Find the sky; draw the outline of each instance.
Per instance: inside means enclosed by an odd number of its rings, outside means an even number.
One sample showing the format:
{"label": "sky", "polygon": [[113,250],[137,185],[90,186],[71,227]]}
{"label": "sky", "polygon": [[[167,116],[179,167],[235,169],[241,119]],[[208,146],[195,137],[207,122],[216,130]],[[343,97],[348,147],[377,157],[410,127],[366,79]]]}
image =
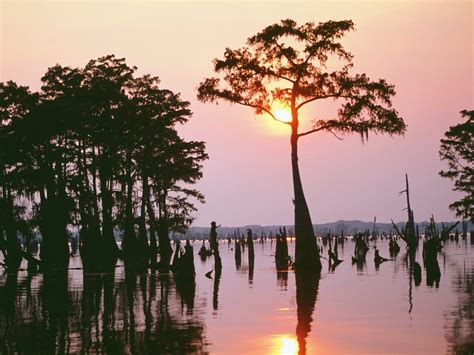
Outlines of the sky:
{"label": "sky", "polygon": [[[395,85],[397,93],[393,102],[408,127],[405,136],[370,135],[368,143],[362,144],[359,135],[346,136],[342,142],[325,133],[303,137],[300,142],[299,159],[303,184],[313,223],[358,219],[369,221],[375,217],[381,222],[406,220],[405,198],[397,193],[404,189],[405,173],[409,176],[412,208],[417,221],[427,220],[433,214],[437,220],[453,220],[454,216],[447,206],[460,195],[452,191],[452,183],[437,174],[447,166],[438,159],[440,140],[449,127],[461,122],[459,110],[474,109],[473,76],[473,1],[312,1],[302,2],[246,1],[53,1],[0,0],[0,81],[12,80],[38,91],[41,79],[47,68],[57,63],[65,66],[82,67],[91,59],[110,54],[126,58],[128,64],[138,66],[138,73],[160,76],[163,87],[181,93],[183,99],[190,101],[194,115],[188,124],[180,128],[181,134],[188,139],[205,141],[210,158],[204,165],[203,178],[196,186],[206,197],[206,204],[199,205],[194,226],[207,226],[213,219],[223,226],[293,224],[293,214],[289,132],[276,122],[257,116],[248,108],[227,104],[203,104],[196,100],[196,87],[204,78],[212,76],[212,59],[222,56],[226,47],[241,48],[248,38],[269,25],[290,17],[298,22],[352,19],[357,29],[343,39],[344,46],[354,55],[354,73],[365,73],[373,79],[383,78]],[[303,126],[308,127],[312,118],[326,114],[328,105],[317,103],[303,114]]]}

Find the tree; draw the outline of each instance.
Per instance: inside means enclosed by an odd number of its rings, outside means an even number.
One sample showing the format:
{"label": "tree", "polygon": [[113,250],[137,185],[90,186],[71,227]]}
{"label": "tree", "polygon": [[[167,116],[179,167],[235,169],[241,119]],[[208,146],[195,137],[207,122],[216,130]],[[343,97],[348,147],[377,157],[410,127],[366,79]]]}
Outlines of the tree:
{"label": "tree", "polygon": [[[384,80],[372,81],[364,74],[349,74],[352,67],[352,54],[345,50],[339,40],[347,32],[354,29],[353,21],[330,21],[317,24],[310,22],[298,26],[295,21],[288,19],[267,27],[257,34],[247,40],[247,46],[236,50],[226,48],[223,59],[214,59],[214,70],[223,76],[204,79],[198,87],[198,99],[204,102],[215,102],[219,99],[250,107],[258,114],[264,114],[272,119],[288,126],[290,131],[291,159],[294,193],[296,246],[295,257],[296,268],[318,270],[321,266],[311,219],[304,194],[298,164],[298,142],[300,138],[318,132],[343,133],[359,133],[363,139],[367,139],[369,130],[377,133],[402,134],[406,128],[405,124],[391,104],[391,98],[395,93],[394,86],[390,85]],[[341,106],[335,117],[327,119],[315,119],[312,129],[304,132],[299,131],[299,111],[308,104],[325,99],[342,100]],[[291,113],[291,120],[287,122],[279,118],[272,110],[272,104],[276,101],[288,107]],[[329,71],[328,65],[338,64],[338,70]]]}
{"label": "tree", "polygon": [[[146,216],[149,222],[151,255],[152,262],[156,261],[156,234],[158,234],[160,249],[160,263],[164,269],[169,264],[172,254],[172,250],[169,238],[169,230],[185,232],[193,220],[192,214],[196,209],[189,197],[203,203],[205,198],[199,191],[181,186],[180,184],[195,184],[202,176],[202,161],[208,158],[205,152],[205,143],[195,141],[186,141],[179,137],[176,126],[187,122],[191,116],[190,103],[181,99],[180,95],[159,87],[159,78],[146,75],[145,76],[134,79],[129,88],[128,93],[134,112],[131,133],[131,145],[132,153],[130,157],[133,162],[135,174],[141,183],[141,192],[139,227],[139,240],[146,241]],[[158,218],[155,214],[153,206],[157,206]]]}
{"label": "tree", "polygon": [[[13,270],[18,268],[24,254],[18,241],[19,234],[29,240],[32,228],[41,234],[42,242],[39,262],[27,253],[25,257],[40,265],[42,270],[64,270],[69,264],[69,239],[73,231],[79,233],[81,257],[85,271],[102,272],[112,270],[119,256],[123,254],[126,266],[143,268],[149,266],[149,259],[156,261],[158,247],[156,237],[158,231],[161,262],[166,266],[171,255],[169,230],[185,231],[193,219],[194,201],[204,202],[204,196],[198,191],[189,187],[202,177],[202,163],[207,157],[204,142],[183,140],[178,134],[177,125],[186,123],[192,115],[189,102],[181,99],[180,95],[159,87],[159,79],[151,76],[134,77],[135,67],[128,66],[124,59],[109,55],[91,61],[83,68],[72,68],[56,65],[48,69],[42,79],[41,92],[35,93],[12,82],[0,83],[0,251],[4,254],[7,268]],[[118,248],[114,233],[118,226],[125,232],[121,252]]]}
{"label": "tree", "polygon": [[460,112],[463,118],[467,118],[465,122],[451,127],[445,134],[445,138],[441,139],[440,158],[448,163],[448,170],[443,170],[438,173],[443,177],[448,178],[454,181],[454,191],[458,191],[465,194],[461,199],[450,204],[449,208],[455,212],[456,216],[474,221],[474,130],[474,111],[464,110]]}
{"label": "tree", "polygon": [[[38,96],[30,92],[28,87],[19,86],[15,83],[10,81],[5,83],[0,83],[0,249],[4,256],[6,267],[13,271],[19,268],[22,258],[21,249],[17,236],[20,229],[19,225],[22,221],[15,217],[18,215],[15,201],[25,192],[24,185],[16,179],[12,178],[21,163],[21,156],[15,146],[19,138],[17,133],[14,129],[32,109],[38,100]],[[4,232],[6,237],[6,242],[4,239]]]}

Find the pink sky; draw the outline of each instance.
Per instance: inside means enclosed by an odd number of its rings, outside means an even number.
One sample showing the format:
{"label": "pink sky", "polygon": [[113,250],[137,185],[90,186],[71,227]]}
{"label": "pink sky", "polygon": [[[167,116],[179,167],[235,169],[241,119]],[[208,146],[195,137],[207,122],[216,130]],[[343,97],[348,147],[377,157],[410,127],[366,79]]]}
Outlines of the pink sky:
{"label": "pink sky", "polygon": [[[263,2],[237,1],[232,2],[88,1],[4,1],[0,2],[0,81],[11,80],[38,90],[42,76],[48,67],[58,63],[71,66],[84,66],[89,59],[109,54],[125,57],[129,65],[138,65],[139,72],[160,76],[163,87],[182,93],[183,98],[190,101],[194,116],[182,132],[188,138],[206,141],[210,159],[205,165],[204,177],[197,187],[206,195],[207,203],[199,207],[195,225],[208,225],[212,219],[226,225],[261,224],[291,224],[293,215],[289,139],[281,126],[254,116],[250,109],[224,104],[217,105],[197,103],[195,88],[202,79],[212,75],[211,59],[221,56],[226,47],[236,48],[244,45],[246,39],[266,26],[285,18],[291,18],[299,22],[353,19],[357,30],[344,39],[345,46],[355,55],[355,72],[364,72],[374,79],[383,77],[396,86],[395,106],[409,127],[405,137],[370,136],[368,144],[362,145],[358,136],[347,136],[342,142],[329,135],[315,135],[303,138],[300,145],[300,165],[307,199],[314,224],[344,219],[355,219],[384,221],[405,219],[404,200],[398,193],[404,186],[404,173],[409,174],[415,220],[427,220],[432,213],[439,220],[452,220],[454,216],[447,207],[457,196],[451,191],[452,183],[439,177],[438,173],[445,165],[438,160],[439,141],[448,127],[460,122],[459,110],[473,108],[473,6],[471,1],[450,2],[436,1],[353,1]],[[326,107],[314,105],[306,113],[309,121],[313,115],[324,114]]]}

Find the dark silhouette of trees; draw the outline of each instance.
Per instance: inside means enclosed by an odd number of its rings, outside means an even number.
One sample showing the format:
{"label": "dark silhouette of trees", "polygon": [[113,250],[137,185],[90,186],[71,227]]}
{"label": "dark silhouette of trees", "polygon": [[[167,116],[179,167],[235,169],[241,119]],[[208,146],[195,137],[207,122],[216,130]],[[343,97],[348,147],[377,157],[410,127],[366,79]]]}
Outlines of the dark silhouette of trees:
{"label": "dark silhouette of trees", "polygon": [[[90,61],[84,68],[72,68],[56,65],[50,68],[43,77],[41,91],[34,93],[11,82],[1,83],[0,119],[0,248],[6,254],[7,268],[17,269],[23,255],[17,236],[36,232],[41,235],[42,241],[40,266],[45,270],[67,268],[69,260],[69,240],[71,232],[77,232],[80,240],[80,251],[85,270],[99,271],[112,269],[118,257],[123,256],[128,266],[143,267],[156,263],[159,243],[161,265],[168,267],[171,251],[168,235],[170,231],[184,232],[192,222],[195,201],[204,202],[204,196],[191,186],[202,177],[202,163],[207,157],[204,143],[199,141],[186,141],[178,135],[177,126],[186,123],[191,116],[189,102],[182,100],[178,94],[159,87],[159,79],[148,75],[134,77],[136,67],[129,67],[123,59],[110,55]],[[122,251],[118,247],[116,241],[117,230],[123,230]]]}
{"label": "dark silhouette of trees", "polygon": [[[317,24],[309,22],[299,26],[295,21],[287,19],[267,27],[257,34],[247,40],[247,46],[236,50],[226,48],[223,59],[214,59],[214,69],[221,77],[206,78],[198,87],[198,99],[204,102],[215,102],[220,99],[253,108],[257,114],[264,114],[288,127],[290,131],[291,158],[294,192],[296,245],[295,266],[299,268],[320,269],[321,265],[310,215],[304,194],[298,164],[298,142],[300,138],[321,131],[329,132],[334,134],[359,133],[363,139],[367,139],[369,130],[377,133],[402,134],[406,128],[405,124],[391,104],[391,98],[395,93],[394,86],[390,85],[384,80],[372,81],[364,74],[349,74],[352,67],[352,54],[345,50],[339,41],[342,36],[354,28],[353,21],[331,21]],[[335,118],[315,119],[311,130],[299,132],[299,111],[307,105],[325,99],[341,100],[341,106]],[[287,122],[279,118],[272,110],[272,105],[276,100],[288,107],[291,113],[291,121]],[[332,71],[327,67],[332,67],[335,62],[339,65],[338,69]]]}
{"label": "dark silhouette of trees", "polygon": [[17,353],[26,354],[49,353],[104,353],[111,354],[134,353],[154,353],[159,352],[183,354],[190,353],[208,353],[208,343],[205,324],[202,315],[198,312],[194,312],[195,294],[195,282],[182,284],[172,276],[151,271],[149,275],[129,273],[123,276],[114,272],[84,274],[83,287],[75,287],[70,284],[66,275],[36,275],[30,274],[25,278],[17,273],[8,273],[0,286],[0,352],[4,354]]}
{"label": "dark silhouette of trees", "polygon": [[469,219],[474,223],[474,111],[464,110],[460,112],[462,116],[466,121],[450,128],[445,134],[445,138],[441,139],[440,158],[448,163],[448,169],[438,172],[443,177],[448,178],[454,181],[454,191],[458,191],[464,194],[461,199],[450,204],[450,209],[454,211],[458,217],[465,219]]}
{"label": "dark silhouette of trees", "polygon": [[24,184],[22,179],[18,179],[21,175],[21,164],[24,163],[24,158],[13,143],[16,139],[13,133],[15,128],[26,114],[27,116],[37,102],[38,98],[37,94],[32,94],[27,87],[18,86],[15,82],[10,81],[5,83],[0,83],[0,237],[0,249],[4,255],[5,265],[8,269],[18,269],[22,259],[21,247],[17,239],[17,235],[21,221],[21,215],[15,212],[22,206],[14,202],[23,195],[29,193],[29,189]]}

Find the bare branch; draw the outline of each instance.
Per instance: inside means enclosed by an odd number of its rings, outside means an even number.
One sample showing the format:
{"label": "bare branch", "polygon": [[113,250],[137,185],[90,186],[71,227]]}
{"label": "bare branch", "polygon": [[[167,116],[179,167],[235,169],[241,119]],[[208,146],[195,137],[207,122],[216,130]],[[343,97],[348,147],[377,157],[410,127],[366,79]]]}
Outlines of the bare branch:
{"label": "bare branch", "polygon": [[394,223],[392,219],[391,220],[392,224],[395,229],[401,238],[408,244],[407,241],[407,236],[401,232],[399,230],[395,223]]}
{"label": "bare branch", "polygon": [[303,133],[299,133],[298,136],[298,138],[304,136],[320,131],[329,128],[325,126],[321,126],[321,127],[316,128]]}
{"label": "bare branch", "polygon": [[290,125],[292,124],[289,122],[278,119],[272,112],[264,107],[257,105],[252,104],[239,101],[240,102],[234,102],[243,106],[251,107],[262,111],[266,113],[274,120],[280,123]]}
{"label": "bare branch", "polygon": [[322,99],[329,97],[330,96],[316,96],[304,101],[297,105],[296,109],[298,110],[303,106],[307,104],[317,100]]}
{"label": "bare branch", "polygon": [[272,71],[267,73],[267,74],[274,76],[283,80],[289,81],[290,82],[294,84],[296,81],[285,76],[278,74],[277,74]]}
{"label": "bare branch", "polygon": [[339,140],[343,140],[344,139],[340,137],[329,128],[326,129],[332,134]]}
{"label": "bare branch", "polygon": [[298,105],[297,105],[296,109],[298,110],[303,106],[314,101],[322,99],[333,98],[344,98],[348,99],[351,98],[350,96],[346,95],[342,95],[341,91],[337,93],[318,96],[313,97],[302,102]]}
{"label": "bare branch", "polygon": [[298,134],[298,138],[304,136],[317,132],[322,130],[326,130],[332,134],[336,138],[339,140],[343,140],[343,138],[342,138],[335,133],[329,126],[325,125],[308,131],[303,133]]}

